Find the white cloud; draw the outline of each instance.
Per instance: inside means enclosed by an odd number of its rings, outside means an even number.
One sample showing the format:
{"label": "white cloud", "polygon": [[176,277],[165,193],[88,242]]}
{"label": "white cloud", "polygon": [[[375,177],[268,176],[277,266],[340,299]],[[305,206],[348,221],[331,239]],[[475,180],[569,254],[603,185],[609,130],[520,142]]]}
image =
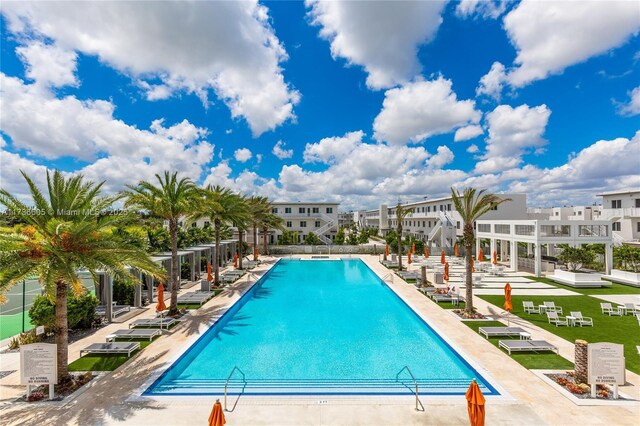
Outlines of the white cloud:
{"label": "white cloud", "polygon": [[28,201],[30,192],[21,173],[23,170],[41,188],[46,188],[46,167],[39,165],[32,161],[22,157],[18,154],[6,151],[0,149],[0,188],[6,190],[25,201]]}
{"label": "white cloud", "polygon": [[508,0],[461,0],[456,7],[456,15],[464,18],[468,18],[476,15],[486,19],[496,19],[506,11],[507,3]]}
{"label": "white cloud", "polygon": [[332,56],[345,58],[351,64],[363,66],[368,75],[367,86],[374,89],[388,88],[409,81],[422,72],[417,57],[418,46],[433,40],[442,21],[441,13],[446,2],[442,1],[365,2],[357,1],[330,1],[306,0],[307,6],[311,8],[309,15],[315,25],[321,26],[320,35],[330,41]]}
{"label": "white cloud", "polygon": [[531,107],[527,105],[522,105],[516,108],[506,105],[500,105],[486,115],[489,135],[487,139],[486,151],[482,161],[476,164],[475,173],[489,173],[504,170],[515,167],[522,161],[521,157],[532,149],[539,151],[547,142],[543,136],[551,112],[546,105]]}
{"label": "white cloud", "polygon": [[16,48],[16,53],[19,55],[26,66],[26,76],[40,84],[52,87],[73,86],[77,86],[78,82],[75,75],[77,54],[75,52],[62,49],[56,45],[48,45],[38,41],[31,41],[28,45]]}
{"label": "white cloud", "polygon": [[303,156],[305,163],[310,163],[319,162],[327,164],[334,164],[339,160],[341,160],[352,151],[361,141],[365,133],[361,131],[347,133],[344,137],[333,137],[325,138],[317,143],[306,144]]}
{"label": "white cloud", "polygon": [[632,116],[640,114],[640,85],[627,93],[630,99],[628,103],[618,103],[618,114],[625,116]]}
{"label": "white cloud", "polygon": [[468,140],[476,137],[482,135],[484,131],[481,126],[477,125],[470,125],[458,129],[455,133],[454,138],[454,142],[458,142]]}
{"label": "white cloud", "polygon": [[476,90],[476,96],[486,95],[500,102],[501,93],[507,77],[505,72],[505,68],[503,64],[497,61],[492,64],[490,71],[480,79],[479,85]]}
{"label": "white cloud", "polygon": [[272,150],[273,155],[274,155],[281,160],[287,159],[293,157],[293,149],[285,149],[286,143],[285,143],[281,140],[279,140],[274,146]]}
{"label": "white cloud", "polygon": [[466,152],[473,154],[479,152],[479,149],[477,145],[473,144],[471,144],[466,150]]}
{"label": "white cloud", "polygon": [[430,157],[427,161],[427,167],[433,169],[437,169],[441,168],[450,163],[454,161],[454,154],[448,147],[443,145],[437,148],[437,153]]}
{"label": "white cloud", "polygon": [[[284,79],[280,65],[288,57],[269,22],[268,9],[256,1],[236,2],[73,2],[9,2],[3,5],[2,13],[8,20],[8,27],[11,32],[26,38],[49,37],[62,49],[96,56],[104,63],[130,76],[144,89],[149,90],[148,99],[163,99],[176,91],[184,91],[198,95],[207,106],[210,90],[228,106],[233,117],[244,117],[256,136],[294,118],[293,107],[299,100],[299,93],[288,86]],[[161,85],[148,82],[161,80]]]}
{"label": "white cloud", "polygon": [[471,100],[458,100],[452,89],[452,82],[440,76],[436,80],[412,82],[402,87],[386,91],[382,110],[373,122],[374,138],[379,141],[384,141],[394,144],[418,143],[434,135],[447,133],[456,128],[478,123],[482,113],[475,109],[475,102]]}
{"label": "white cloud", "polygon": [[560,74],[566,68],[624,44],[632,36],[637,35],[640,28],[640,15],[637,1],[595,1],[575,2],[565,1],[547,2],[524,0],[504,17],[504,26],[511,41],[517,51],[515,62],[516,68],[508,73],[508,82],[515,87],[522,87],[533,81],[543,79],[552,74]]}
{"label": "white cloud", "polygon": [[253,157],[252,153],[249,149],[245,148],[240,148],[242,149],[237,149],[234,153],[234,158],[238,161],[243,163],[247,161]]}
{"label": "white cloud", "polygon": [[256,154],[256,158],[257,164],[260,164],[261,163],[263,158],[263,154]]}

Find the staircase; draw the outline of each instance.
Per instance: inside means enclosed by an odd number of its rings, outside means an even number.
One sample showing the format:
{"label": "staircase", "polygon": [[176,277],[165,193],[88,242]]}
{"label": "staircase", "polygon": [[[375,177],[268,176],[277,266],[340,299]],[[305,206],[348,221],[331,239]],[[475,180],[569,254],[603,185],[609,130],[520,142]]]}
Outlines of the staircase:
{"label": "staircase", "polygon": [[428,236],[428,241],[432,242],[436,241],[436,245],[441,248],[450,248],[454,245],[456,237],[456,227],[455,222],[451,216],[446,212],[440,211],[438,216],[439,220],[438,222],[431,231]]}
{"label": "staircase", "polygon": [[321,213],[320,215],[325,224],[319,228],[314,231],[319,240],[326,245],[332,245],[332,240],[324,235],[324,234],[332,229],[336,224],[334,219],[326,215]]}

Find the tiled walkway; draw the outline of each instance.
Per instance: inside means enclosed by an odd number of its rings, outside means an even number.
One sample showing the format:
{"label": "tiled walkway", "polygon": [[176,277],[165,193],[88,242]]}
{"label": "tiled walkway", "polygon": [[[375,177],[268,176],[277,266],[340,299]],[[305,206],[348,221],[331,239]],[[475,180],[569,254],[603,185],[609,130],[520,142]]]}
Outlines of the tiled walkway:
{"label": "tiled walkway", "polygon": [[[250,284],[243,280],[190,315],[186,320],[114,372],[107,374],[76,399],[64,406],[55,403],[19,404],[9,402],[25,390],[17,384],[17,373],[0,380],[0,423],[15,425],[75,424],[88,425],[183,425],[204,424],[214,401],[210,398],[180,397],[151,399],[133,403],[127,401],[155,371],[168,365],[184,346],[206,328],[206,324],[238,299]],[[395,277],[390,287],[443,336],[484,375],[506,392],[507,397],[487,398],[487,425],[597,424],[636,425],[640,414],[640,403],[632,402],[624,406],[576,406],[547,384],[416,290],[414,286]],[[298,398],[286,397],[274,398],[240,397],[234,411],[227,414],[227,425],[416,425],[420,424],[467,425],[468,421],[464,397],[435,398],[422,397],[425,411],[413,411],[413,398]],[[522,320],[519,325],[531,330],[536,336],[558,345],[562,356],[572,360],[574,347],[571,343]],[[640,400],[640,376],[627,371],[627,385],[620,390]],[[365,256],[365,261],[381,277],[389,273],[373,256]],[[113,329],[122,328],[122,324],[106,327],[90,338],[91,342],[102,341]],[[474,302],[481,312],[488,314],[495,309],[476,297]],[[75,342],[70,348],[70,360],[76,359],[79,349],[90,342]]]}

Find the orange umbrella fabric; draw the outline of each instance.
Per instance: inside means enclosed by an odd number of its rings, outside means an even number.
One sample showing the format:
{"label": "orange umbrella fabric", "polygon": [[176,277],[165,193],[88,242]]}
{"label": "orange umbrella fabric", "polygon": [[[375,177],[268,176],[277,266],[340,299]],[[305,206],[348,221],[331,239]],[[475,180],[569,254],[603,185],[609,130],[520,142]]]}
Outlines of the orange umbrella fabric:
{"label": "orange umbrella fabric", "polygon": [[257,247],[258,246],[254,247],[254,261],[257,261],[259,256],[259,252]]}
{"label": "orange umbrella fabric", "polygon": [[471,266],[472,272],[475,272],[475,268],[474,264],[475,262],[473,257],[471,257]]}
{"label": "orange umbrella fabric", "polygon": [[415,254],[416,253],[415,248],[415,243],[412,243],[412,251],[411,249],[412,254]]}
{"label": "orange umbrella fabric", "polygon": [[480,249],[478,255],[478,261],[482,262],[483,260],[484,262],[484,254],[483,249]]}
{"label": "orange umbrella fabric", "polygon": [[454,255],[457,257],[459,257],[459,247],[457,243],[456,243],[454,247]]}
{"label": "orange umbrella fabric", "polygon": [[497,265],[497,253],[495,250],[493,253],[493,265]]}
{"label": "orange umbrella fabric", "polygon": [[157,312],[161,312],[165,310],[166,309],[166,305],[164,301],[164,287],[162,283],[160,283],[157,289],[157,292],[158,302],[156,306],[156,310]]}
{"label": "orange umbrella fabric", "polygon": [[444,265],[444,274],[443,278],[445,281],[449,281],[449,264],[447,261]]}
{"label": "orange umbrella fabric", "polygon": [[385,246],[385,256],[388,257],[389,255],[389,247],[387,243]]}
{"label": "orange umbrella fabric", "polygon": [[212,267],[210,262],[207,262],[207,281],[212,282],[213,280],[212,271]]}
{"label": "orange umbrella fabric", "polygon": [[468,413],[471,426],[484,426],[485,422],[485,399],[479,387],[474,379],[471,383],[468,390],[465,395],[468,402]]}
{"label": "orange umbrella fabric", "polygon": [[239,257],[237,253],[234,253],[234,267],[237,268],[238,268],[238,261]]}
{"label": "orange umbrella fabric", "polygon": [[425,258],[428,258],[429,256],[429,251],[428,247],[425,247]]}
{"label": "orange umbrella fabric", "polygon": [[504,305],[503,305],[505,310],[511,312],[513,308],[512,306],[511,293],[512,288],[511,287],[509,283],[507,283],[504,288],[505,300]]}
{"label": "orange umbrella fabric", "polygon": [[441,252],[441,264],[443,264],[444,265],[446,261],[445,258],[445,252],[443,249]]}
{"label": "orange umbrella fabric", "polygon": [[226,422],[222,406],[218,399],[214,404],[208,420],[208,426],[223,426]]}
{"label": "orange umbrella fabric", "polygon": [[411,264],[412,263],[412,259],[411,258],[412,253],[410,250],[408,253],[408,264]]}

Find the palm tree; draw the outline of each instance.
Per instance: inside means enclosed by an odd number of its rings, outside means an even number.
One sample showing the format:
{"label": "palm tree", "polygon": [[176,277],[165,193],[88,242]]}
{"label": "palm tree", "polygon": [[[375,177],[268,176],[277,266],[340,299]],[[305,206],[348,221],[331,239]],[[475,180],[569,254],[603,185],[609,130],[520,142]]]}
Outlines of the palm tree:
{"label": "palm tree", "polygon": [[135,216],[124,212],[116,214],[104,214],[120,196],[101,196],[101,188],[104,182],[97,184],[87,181],[80,175],[66,178],[57,170],[51,175],[47,171],[48,199],[24,172],[21,172],[29,187],[32,206],[23,203],[4,189],[0,189],[0,204],[11,210],[25,225],[22,229],[0,234],[0,299],[4,299],[4,295],[12,286],[28,277],[35,276],[43,286],[46,295],[55,301],[55,340],[57,347],[57,363],[58,383],[63,383],[68,377],[68,338],[67,301],[68,293],[79,295],[86,291],[77,272],[80,268],[88,270],[97,281],[98,271],[105,271],[119,279],[137,281],[129,267],[158,278],[163,278],[164,274],[143,249],[114,231],[135,220]]}
{"label": "palm tree", "polygon": [[254,249],[258,247],[258,229],[268,214],[271,214],[271,206],[267,197],[257,196],[252,196],[247,200],[252,228]]}
{"label": "palm tree", "polygon": [[396,214],[397,224],[396,228],[398,243],[398,269],[402,271],[402,240],[403,222],[407,215],[413,212],[413,208],[407,208],[399,204],[396,207]]}
{"label": "palm tree", "polygon": [[512,199],[504,198],[504,199],[490,193],[485,193],[486,190],[478,190],[474,188],[467,188],[461,193],[455,189],[451,188],[452,199],[456,210],[463,220],[463,235],[462,240],[465,248],[466,258],[466,312],[467,316],[471,316],[474,311],[473,305],[472,278],[472,251],[475,241],[475,237],[474,222],[498,205]]}
{"label": "palm tree", "polygon": [[142,209],[150,215],[164,220],[168,222],[171,245],[171,275],[170,280],[171,298],[169,310],[170,315],[177,313],[177,296],[180,284],[180,272],[178,264],[178,229],[180,220],[190,217],[196,209],[198,190],[194,183],[188,178],[178,179],[176,171],[172,174],[166,170],[163,177],[156,173],[157,185],[146,181],[140,181],[136,186],[126,185],[129,190],[121,193],[126,198],[125,207],[132,207]]}
{"label": "palm tree", "polygon": [[263,251],[266,255],[268,248],[268,241],[267,237],[268,235],[269,229],[276,229],[280,230],[284,229],[284,219],[272,213],[268,213],[263,219],[260,225],[263,236]]}
{"label": "palm tree", "polygon": [[237,229],[238,233],[238,256],[239,260],[238,267],[239,269],[243,269],[244,246],[244,237],[249,228],[251,221],[251,210],[248,199],[244,196],[239,194],[235,194],[239,199],[238,203],[239,201],[245,213],[241,215],[236,218],[233,223]]}
{"label": "palm tree", "polygon": [[202,192],[203,202],[195,217],[208,217],[214,225],[215,245],[214,263],[213,267],[214,271],[214,284],[219,286],[219,271],[220,267],[219,262],[219,256],[221,232],[223,225],[236,222],[245,218],[248,214],[245,204],[241,197],[231,191],[230,189],[219,186],[208,185]]}

